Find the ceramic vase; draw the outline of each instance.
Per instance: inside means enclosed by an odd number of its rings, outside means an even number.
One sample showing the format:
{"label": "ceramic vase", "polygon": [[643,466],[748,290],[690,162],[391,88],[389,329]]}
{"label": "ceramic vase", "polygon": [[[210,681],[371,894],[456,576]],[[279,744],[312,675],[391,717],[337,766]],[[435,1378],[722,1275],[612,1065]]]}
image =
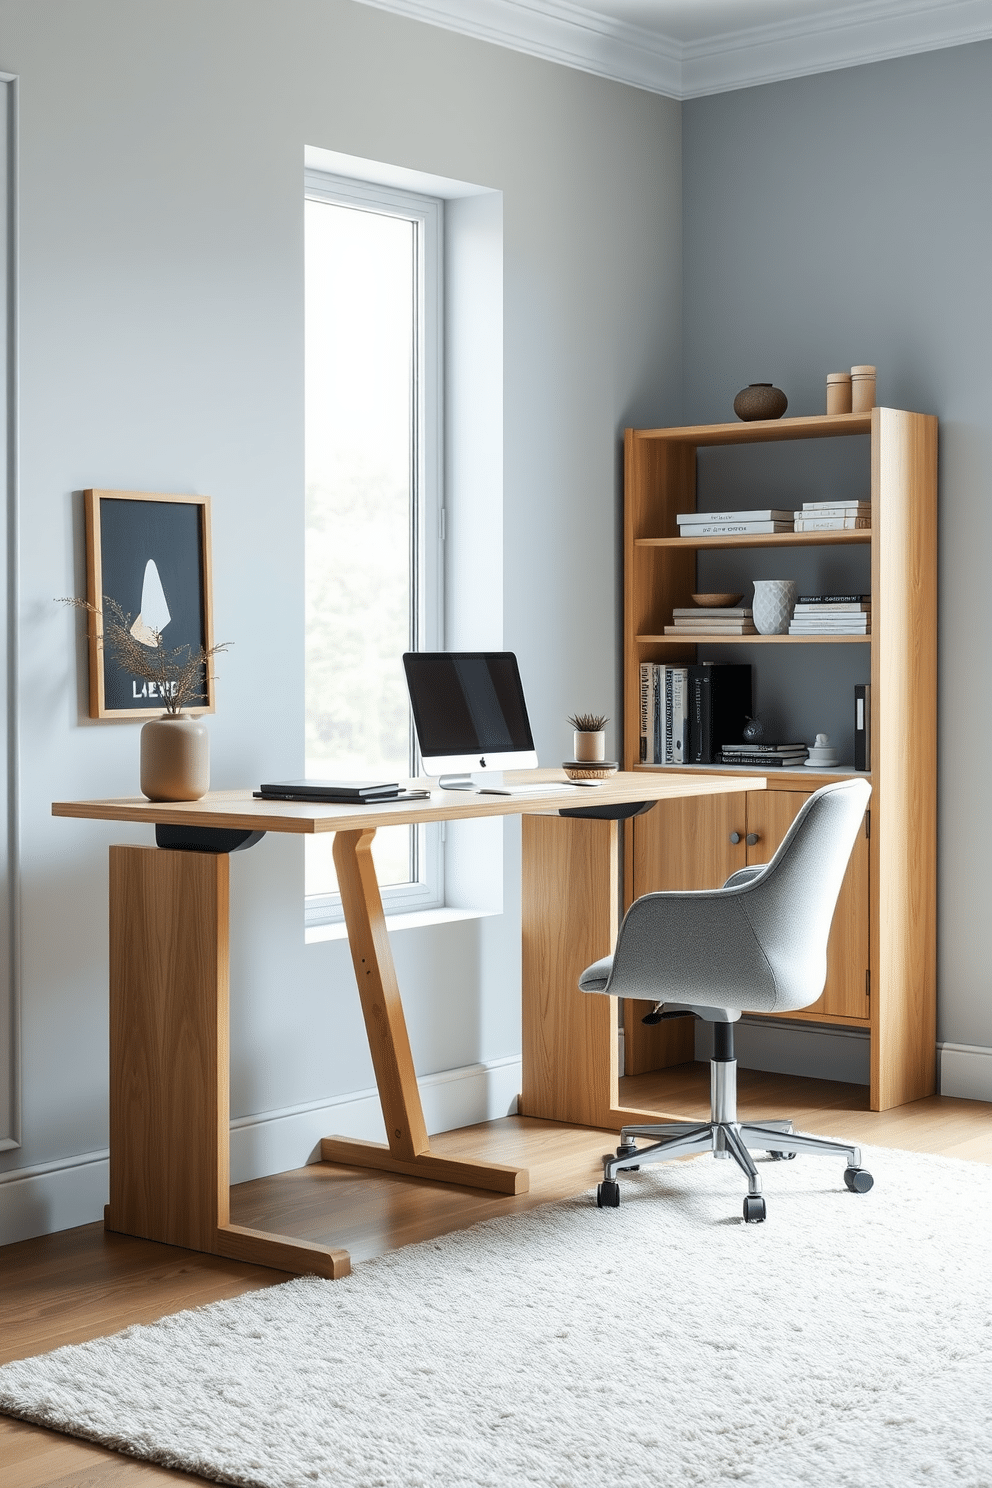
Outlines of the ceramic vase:
{"label": "ceramic vase", "polygon": [[796,581],[788,579],[755,580],[752,616],[756,630],[762,634],[784,634],[788,632],[795,607],[797,595]]}
{"label": "ceramic vase", "polygon": [[733,410],[742,421],[753,421],[781,418],[788,406],[788,400],[784,392],[771,384],[765,383],[758,383],[741,390],[734,399]]}
{"label": "ceramic vase", "polygon": [[143,794],[151,801],[188,801],[200,799],[209,789],[209,735],[204,723],[185,714],[165,714],[146,723],[141,730],[140,747],[140,787]]}
{"label": "ceramic vase", "polygon": [[579,762],[596,762],[605,760],[605,730],[591,731],[581,731],[575,730],[573,734],[574,761]]}

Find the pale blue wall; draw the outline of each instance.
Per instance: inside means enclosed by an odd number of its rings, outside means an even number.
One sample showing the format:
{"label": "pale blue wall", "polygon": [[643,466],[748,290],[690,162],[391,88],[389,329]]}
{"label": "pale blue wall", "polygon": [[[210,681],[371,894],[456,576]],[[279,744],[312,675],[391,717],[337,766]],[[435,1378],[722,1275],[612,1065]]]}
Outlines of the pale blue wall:
{"label": "pale blue wall", "polygon": [[989,685],[989,577],[992,548],[992,296],[989,245],[992,240],[992,44],[988,42],[696,100],[683,105],[685,421],[726,420],[736,391],[750,381],[773,380],[788,393],[790,414],[825,412],[825,374],[863,362],[877,364],[879,403],[937,414],[941,421],[940,494],[939,739],[939,1039],[992,1047],[992,976],[988,946],[989,901],[992,894],[992,811],[985,764],[992,727],[992,696]]}

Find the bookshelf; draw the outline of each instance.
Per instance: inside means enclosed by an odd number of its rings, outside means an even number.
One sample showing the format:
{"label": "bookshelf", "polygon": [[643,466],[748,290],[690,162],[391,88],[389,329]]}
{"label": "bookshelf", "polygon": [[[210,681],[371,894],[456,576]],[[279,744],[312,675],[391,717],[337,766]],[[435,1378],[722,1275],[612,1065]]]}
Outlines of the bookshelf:
{"label": "bookshelf", "polygon": [[[871,797],[864,835],[855,848],[832,928],[825,995],[788,1021],[865,1028],[871,1036],[871,1109],[883,1110],[932,1093],[935,1087],[936,915],[936,631],[937,422],[933,416],[877,407],[869,413],[625,432],[623,768],[672,769],[639,764],[639,664],[747,659],[749,647],[759,701],[765,680],[796,700],[796,734],[813,698],[838,716],[853,716],[852,666],[871,682]],[[768,860],[810,791],[853,772],[850,760],[833,771],[769,770],[766,793],[666,803],[628,824],[624,884],[628,901],[651,890],[715,888],[739,867]],[[742,447],[788,445],[793,469],[821,472],[821,492],[848,497],[850,489],[829,489],[833,442],[858,436],[867,453],[863,478],[872,495],[872,530],[687,538],[677,535],[677,512],[711,509],[700,452],[727,448],[729,461],[748,459]],[[697,589],[741,589],[747,604],[752,563],[789,577],[791,563],[815,560],[871,577],[872,636],[756,636],[692,639],[662,634],[674,607],[687,606]],[[687,1018],[644,1029],[639,1004],[625,1010],[627,1073],[640,1073],[693,1058],[693,1025]],[[699,564],[712,563],[711,549],[720,551],[721,582],[698,580]],[[723,766],[678,767],[745,775],[762,773]],[[736,503],[723,494],[719,507],[752,506],[757,498]],[[776,494],[771,505],[802,505],[801,493],[792,503]]]}

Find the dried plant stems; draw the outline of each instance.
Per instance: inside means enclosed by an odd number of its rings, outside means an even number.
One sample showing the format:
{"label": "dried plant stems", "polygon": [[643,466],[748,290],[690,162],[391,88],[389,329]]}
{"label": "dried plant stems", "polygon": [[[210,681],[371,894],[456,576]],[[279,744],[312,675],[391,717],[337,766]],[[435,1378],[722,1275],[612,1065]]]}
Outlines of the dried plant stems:
{"label": "dried plant stems", "polygon": [[150,647],[137,640],[131,631],[132,619],[112,597],[104,596],[103,610],[82,599],[67,598],[59,602],[83,609],[99,619],[102,628],[97,638],[97,647],[105,647],[120,669],[154,685],[166,712],[175,715],[205,697],[201,684],[206,666],[216,654],[226,651],[231,643],[219,643],[207,649],[200,646],[194,654],[188,645],[169,650],[163,645],[161,633],[155,631],[157,645]]}

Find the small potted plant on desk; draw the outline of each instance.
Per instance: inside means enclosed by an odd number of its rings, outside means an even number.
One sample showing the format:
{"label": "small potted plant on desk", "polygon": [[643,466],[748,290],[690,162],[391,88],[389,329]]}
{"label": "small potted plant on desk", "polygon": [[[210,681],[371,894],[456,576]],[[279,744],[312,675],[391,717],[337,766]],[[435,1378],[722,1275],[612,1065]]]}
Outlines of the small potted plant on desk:
{"label": "small potted plant on desk", "polygon": [[165,710],[160,718],[147,721],[140,732],[140,789],[152,801],[187,801],[200,799],[209,788],[209,734],[203,722],[182,711],[203,698],[202,683],[205,668],[215,655],[228,649],[229,643],[219,643],[207,649],[183,646],[171,651],[163,645],[161,633],[140,625],[113,599],[105,595],[103,611],[85,601],[74,598],[63,601],[100,618],[103,629],[98,645],[106,647],[118,667],[150,684],[149,692],[161,698]]}
{"label": "small potted plant on desk", "polygon": [[573,729],[573,741],[574,759],[563,762],[563,767],[567,776],[573,779],[589,779],[604,778],[617,770],[619,763],[605,760],[605,726],[609,721],[608,716],[590,713],[578,713],[567,720]]}

